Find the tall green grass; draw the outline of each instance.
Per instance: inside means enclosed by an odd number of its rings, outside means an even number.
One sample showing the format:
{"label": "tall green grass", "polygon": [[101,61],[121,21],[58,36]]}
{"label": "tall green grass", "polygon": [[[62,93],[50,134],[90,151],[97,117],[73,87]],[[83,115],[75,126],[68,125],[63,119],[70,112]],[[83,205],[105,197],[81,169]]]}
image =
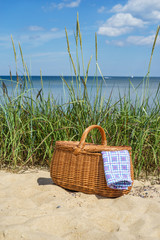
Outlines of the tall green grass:
{"label": "tall green grass", "polygon": [[[158,88],[152,107],[149,106],[149,98],[148,94],[150,66],[157,38],[160,28],[158,27],[151,54],[151,59],[149,65],[148,72],[142,83],[143,87],[143,94],[139,98],[138,93],[134,104],[130,98],[130,88],[134,86],[131,81],[127,94],[123,96],[119,96],[119,100],[115,103],[112,103],[112,92],[107,100],[102,96],[102,87],[97,80],[98,72],[102,75],[98,64],[97,43],[97,35],[95,35],[95,58],[96,62],[95,75],[93,81],[97,88],[96,94],[92,100],[88,93],[87,86],[88,73],[92,57],[92,55],[85,70],[83,57],[82,40],[82,36],[80,30],[79,20],[77,14],[77,20],[75,37],[76,53],[76,64],[74,63],[70,48],[67,30],[65,28],[67,44],[67,48],[72,69],[75,75],[76,88],[73,77],[69,85],[63,76],[62,80],[66,87],[69,93],[69,101],[61,103],[55,100],[53,95],[49,93],[47,99],[44,97],[43,78],[40,72],[41,82],[41,87],[35,99],[33,95],[32,83],[27,66],[24,61],[21,47],[19,46],[24,74],[22,78],[18,76],[16,53],[13,38],[12,41],[16,65],[16,70],[17,80],[14,84],[11,73],[9,81],[15,86],[10,97],[8,91],[3,79],[0,79],[2,84],[2,96],[0,100],[0,167],[15,168],[19,168],[27,166],[49,166],[54,149],[56,140],[70,140],[75,141],[80,139],[83,132],[89,125],[96,124],[101,125],[105,130],[108,142],[108,145],[129,145],[133,148],[132,156],[134,167],[136,177],[142,172],[159,175],[160,169],[160,105],[159,88]],[[89,135],[87,141],[96,142],[100,143],[100,136],[95,129]],[[82,66],[83,78],[80,74],[80,66]],[[82,63],[78,62],[81,55]]]}

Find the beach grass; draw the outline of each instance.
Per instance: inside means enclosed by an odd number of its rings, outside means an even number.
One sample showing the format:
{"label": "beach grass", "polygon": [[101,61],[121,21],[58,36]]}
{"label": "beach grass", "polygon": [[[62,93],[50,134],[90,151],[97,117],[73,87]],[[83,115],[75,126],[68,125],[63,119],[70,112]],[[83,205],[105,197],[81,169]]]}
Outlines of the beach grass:
{"label": "beach grass", "polygon": [[[77,14],[77,21],[75,37],[77,64],[74,63],[71,53],[67,31],[65,28],[67,43],[67,48],[71,65],[75,76],[68,84],[64,77],[62,77],[62,84],[65,84],[69,94],[69,101],[61,103],[54,99],[53,93],[49,93],[47,98],[44,98],[43,78],[41,73],[41,87],[36,97],[33,97],[32,81],[27,66],[24,61],[21,47],[19,46],[24,72],[23,77],[19,77],[13,37],[12,40],[16,65],[17,82],[13,83],[11,72],[9,80],[15,86],[9,96],[8,91],[3,79],[0,79],[2,85],[1,89],[0,108],[0,167],[5,168],[18,169],[27,166],[47,166],[47,168],[50,164],[56,140],[79,141],[84,130],[89,126],[93,124],[101,125],[105,129],[108,145],[127,145],[132,147],[132,157],[134,168],[136,178],[144,171],[146,175],[151,174],[155,174],[159,176],[160,172],[160,97],[159,90],[159,86],[151,107],[149,104],[149,99],[148,91],[150,66],[158,34],[160,28],[158,27],[151,54],[148,71],[142,82],[143,88],[142,96],[137,96],[134,103],[130,97],[130,91],[133,86],[131,81],[127,93],[123,96],[119,95],[119,100],[113,104],[112,99],[112,91],[107,101],[102,95],[102,87],[97,80],[98,72],[104,80],[98,64],[97,49],[97,34],[95,37],[95,53],[96,63],[95,76],[92,80],[97,87],[96,93],[93,100],[89,97],[87,89],[87,79],[92,55],[85,70],[84,65],[82,43],[82,38],[80,30],[79,20]],[[97,143],[101,142],[100,135],[95,129],[88,136],[87,141]],[[79,45],[82,60],[83,78],[80,74],[79,49]],[[73,81],[76,81],[76,88],[75,86]]]}

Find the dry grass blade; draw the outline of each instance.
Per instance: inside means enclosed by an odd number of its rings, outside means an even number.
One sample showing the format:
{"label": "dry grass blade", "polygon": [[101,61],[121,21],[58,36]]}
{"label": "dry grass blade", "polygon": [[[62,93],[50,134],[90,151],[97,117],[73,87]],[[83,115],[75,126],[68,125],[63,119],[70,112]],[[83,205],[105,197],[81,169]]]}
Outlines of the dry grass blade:
{"label": "dry grass blade", "polygon": [[8,94],[8,91],[6,86],[4,82],[2,80],[2,86],[3,94],[4,96]]}
{"label": "dry grass blade", "polygon": [[22,62],[24,71],[25,71],[25,64],[22,51],[20,44],[19,42],[19,46],[21,57]]}
{"label": "dry grass blade", "polygon": [[88,75],[90,65],[92,58],[92,56],[91,56],[89,61],[88,64],[86,74],[85,81],[85,85],[87,83]]}
{"label": "dry grass blade", "polygon": [[38,92],[38,93],[36,97],[36,100],[40,95],[41,101],[42,99],[41,95],[42,89],[42,87]]}
{"label": "dry grass blade", "polygon": [[82,60],[83,70],[83,74],[85,78],[85,73],[84,62],[83,55],[82,42],[82,37],[80,29],[79,19],[78,12],[77,14],[77,25],[79,36],[80,45],[81,51]]}
{"label": "dry grass blade", "polygon": [[43,90],[43,80],[42,75],[42,71],[40,69],[40,72],[41,84]]}
{"label": "dry grass blade", "polygon": [[15,47],[12,35],[11,34],[11,39],[14,53],[15,60],[16,66],[16,72],[17,70],[17,59]]}
{"label": "dry grass blade", "polygon": [[8,94],[8,90],[6,85],[2,80],[2,85],[3,95],[5,96],[6,95],[7,96],[10,103],[11,103],[11,100]]}
{"label": "dry grass blade", "polygon": [[153,43],[151,55],[149,65],[148,67],[148,71],[147,75],[149,75],[150,71],[151,63],[154,51],[156,43],[160,29],[160,25],[159,27],[158,25],[156,33],[154,40],[154,43]]}
{"label": "dry grass blade", "polygon": [[12,82],[12,74],[10,69],[10,78]]}
{"label": "dry grass blade", "polygon": [[83,78],[81,76],[80,78],[86,90],[87,87],[85,82]]}
{"label": "dry grass blade", "polygon": [[18,72],[16,70],[16,75],[17,83],[19,83],[19,79]]}
{"label": "dry grass blade", "polygon": [[97,33],[95,33],[95,51],[96,59],[96,63],[98,60],[98,56],[97,43]]}
{"label": "dry grass blade", "polygon": [[78,14],[77,12],[77,16],[76,29],[76,46],[78,46],[78,39],[79,27]]}
{"label": "dry grass blade", "polygon": [[73,67],[75,76],[77,76],[75,65],[73,59],[71,55],[69,43],[67,30],[65,27],[66,38],[67,40],[67,48],[71,62]]}

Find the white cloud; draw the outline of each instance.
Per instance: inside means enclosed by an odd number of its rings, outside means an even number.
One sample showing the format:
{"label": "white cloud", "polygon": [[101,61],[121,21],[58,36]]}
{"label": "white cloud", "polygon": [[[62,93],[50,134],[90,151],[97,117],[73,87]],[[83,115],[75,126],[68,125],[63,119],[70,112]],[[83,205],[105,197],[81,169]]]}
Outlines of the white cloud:
{"label": "white cloud", "polygon": [[64,38],[65,36],[65,32],[60,30],[58,31],[53,31],[43,32],[36,34],[24,34],[19,36],[18,39],[19,41],[20,39],[20,43],[27,43],[34,46],[38,46],[53,40],[54,39]]}
{"label": "white cloud", "polygon": [[153,19],[160,20],[160,11],[155,10],[155,11],[150,12],[152,13],[148,13],[148,18]]}
{"label": "white cloud", "polygon": [[145,23],[140,19],[134,17],[129,13],[118,13],[107,20],[107,25],[116,27],[131,26],[136,26],[140,27],[144,26]]}
{"label": "white cloud", "polygon": [[58,28],[53,28],[52,27],[51,32],[55,32],[58,31]]}
{"label": "white cloud", "polygon": [[108,44],[115,45],[121,47],[125,45],[125,41],[118,40],[114,40],[110,41],[106,40],[105,42],[108,46]]}
{"label": "white cloud", "polygon": [[66,7],[71,8],[78,7],[81,1],[82,0],[79,0],[75,1],[70,2],[72,3],[66,4]]}
{"label": "white cloud", "polygon": [[147,19],[159,20],[160,18],[160,0],[128,0],[128,2],[124,5],[118,4],[113,7],[111,11],[112,12],[125,12],[135,14],[140,17],[144,17],[142,18]]}
{"label": "white cloud", "polygon": [[3,35],[3,37],[1,34],[0,38],[0,42],[3,42],[11,40],[11,37],[7,35]]}
{"label": "white cloud", "polygon": [[30,57],[31,55],[32,58],[43,57],[55,57],[57,55],[67,55],[68,54],[67,51],[62,51],[60,52],[41,52],[32,54],[28,56],[27,55],[25,56]]}
{"label": "white cloud", "polygon": [[[144,36],[130,36],[125,39],[121,40],[110,40],[112,41],[107,40],[105,41],[107,45],[108,44],[115,45],[121,47],[126,46],[124,45],[129,45],[144,46],[148,45],[151,46],[153,45],[155,37],[155,34],[150,34],[152,35]],[[156,43],[156,44],[160,45],[160,36],[158,36]]]}
{"label": "white cloud", "polygon": [[79,6],[81,1],[82,0],[78,0],[67,2],[65,0],[59,3],[55,3],[53,2],[48,6],[43,6],[42,9],[46,11],[55,9],[59,9],[60,10],[64,8],[75,8]]}
{"label": "white cloud", "polygon": [[114,6],[111,10],[111,12],[123,12],[123,6],[120,4],[118,4]]}
{"label": "white cloud", "polygon": [[145,24],[145,22],[140,19],[133,17],[131,14],[127,13],[119,13],[114,15],[105,22],[98,30],[98,34],[109,36],[120,36],[120,35],[128,33],[132,31],[134,27],[143,27]]}
{"label": "white cloud", "polygon": [[[113,44],[118,46],[122,46],[130,44],[135,45],[152,45],[154,41],[155,35],[151,30],[149,30],[149,26],[158,23],[160,19],[160,0],[128,0],[126,4],[122,5],[123,4],[118,4],[113,7],[110,12],[112,12],[114,15],[108,19],[105,23],[101,23],[99,28],[98,31],[99,34],[108,36],[112,37],[116,37],[122,35],[130,33],[133,31],[137,30],[139,28],[143,28],[143,33],[145,29],[147,26],[147,31],[149,31],[151,35],[147,36],[133,36],[133,34],[127,38],[123,41],[116,39],[118,40],[112,40],[106,43],[109,44]],[[157,44],[160,44],[160,37],[158,37],[157,42]]]}
{"label": "white cloud", "polygon": [[[155,35],[150,35],[148,36],[129,36],[126,41],[128,43],[135,45],[152,45],[154,41],[155,37]],[[158,37],[156,44],[160,44],[160,37]]]}
{"label": "white cloud", "polygon": [[125,45],[125,41],[113,41],[114,45],[121,47],[123,47]]}
{"label": "white cloud", "polygon": [[[114,40],[110,41],[106,40],[106,44],[111,44],[122,47],[123,46],[130,44],[132,45],[143,46],[148,45],[152,46],[155,38],[155,37],[154,33],[153,35],[145,36],[130,36],[126,38],[128,39],[120,40]],[[156,43],[157,44],[155,45],[160,44],[160,37],[158,36]]]}
{"label": "white cloud", "polygon": [[34,31],[32,32],[37,31],[43,31],[45,29],[43,27],[37,26],[33,25],[35,26],[30,26],[28,27],[29,31]]}
{"label": "white cloud", "polygon": [[0,39],[0,46],[1,46],[6,49],[7,48],[11,48],[11,37],[8,35],[4,35],[2,36],[1,34]]}
{"label": "white cloud", "polygon": [[98,9],[98,13],[102,13],[107,9],[103,6]]}
{"label": "white cloud", "polygon": [[112,37],[119,36],[123,34],[125,34],[131,31],[133,29],[129,27],[118,28],[114,27],[103,26],[99,28],[98,33],[98,34],[103,35],[109,36]]}

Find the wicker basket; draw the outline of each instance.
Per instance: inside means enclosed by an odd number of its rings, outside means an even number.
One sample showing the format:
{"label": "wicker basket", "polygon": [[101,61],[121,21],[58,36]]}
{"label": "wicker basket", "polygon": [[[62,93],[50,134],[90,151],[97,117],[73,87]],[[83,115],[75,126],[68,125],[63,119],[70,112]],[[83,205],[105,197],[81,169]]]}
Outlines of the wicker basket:
{"label": "wicker basket", "polygon": [[[128,150],[130,154],[130,160],[131,158],[131,147],[125,146],[107,146],[106,136],[104,130],[100,126],[96,125],[92,125],[85,130],[81,138],[80,142],[66,141],[57,141],[56,144],[55,150],[53,154],[50,171],[51,177],[54,183],[66,189],[83,192],[89,194],[95,194],[107,197],[118,197],[129,193],[132,187],[129,187],[128,190],[118,190],[112,189],[107,186],[104,171],[102,156],[101,151],[107,151]],[[85,143],[86,135],[94,128],[98,128],[101,134],[102,138],[102,145],[98,145],[90,143]],[[131,169],[131,178],[133,182],[134,178],[132,160],[130,161]]]}

